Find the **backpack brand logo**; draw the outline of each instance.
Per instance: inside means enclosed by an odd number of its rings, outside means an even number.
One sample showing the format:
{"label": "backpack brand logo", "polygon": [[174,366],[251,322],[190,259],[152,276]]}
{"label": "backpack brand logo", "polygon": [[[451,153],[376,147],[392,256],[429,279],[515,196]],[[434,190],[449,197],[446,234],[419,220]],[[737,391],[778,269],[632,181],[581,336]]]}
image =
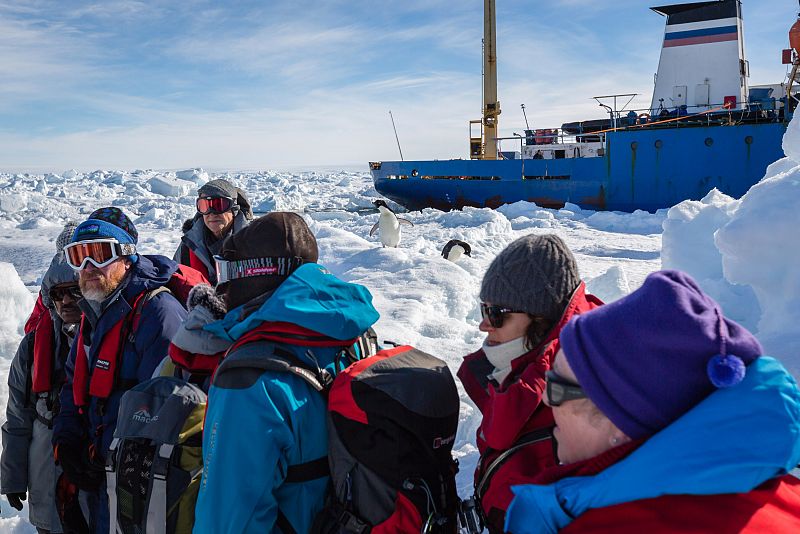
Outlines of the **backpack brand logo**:
{"label": "backpack brand logo", "polygon": [[102,370],[109,370],[110,366],[110,362],[105,360],[99,359],[98,359],[96,363],[96,368]]}
{"label": "backpack brand logo", "polygon": [[455,434],[448,437],[439,437],[435,438],[433,444],[433,448],[436,449],[454,442]]}
{"label": "backpack brand logo", "polygon": [[149,412],[146,407],[143,407],[138,410],[132,415],[132,420],[142,423],[148,424],[152,422],[157,422],[159,418],[158,416],[152,416]]}

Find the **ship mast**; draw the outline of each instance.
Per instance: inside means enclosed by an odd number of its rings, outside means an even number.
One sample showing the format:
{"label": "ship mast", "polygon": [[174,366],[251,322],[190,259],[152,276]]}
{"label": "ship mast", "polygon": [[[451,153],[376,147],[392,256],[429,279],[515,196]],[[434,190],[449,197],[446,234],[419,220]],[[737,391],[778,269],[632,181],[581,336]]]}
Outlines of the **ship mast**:
{"label": "ship mast", "polygon": [[483,157],[479,159],[497,160],[498,116],[500,112],[500,105],[497,99],[497,69],[495,0],[484,0],[484,37],[483,58],[484,64],[483,93]]}

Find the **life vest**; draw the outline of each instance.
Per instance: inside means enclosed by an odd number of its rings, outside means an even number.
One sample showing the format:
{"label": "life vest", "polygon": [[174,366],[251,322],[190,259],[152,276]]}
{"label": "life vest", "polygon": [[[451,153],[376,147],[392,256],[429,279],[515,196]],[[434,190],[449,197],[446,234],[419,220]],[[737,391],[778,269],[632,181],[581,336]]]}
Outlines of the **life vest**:
{"label": "life vest", "polygon": [[208,266],[199,258],[191,248],[187,247],[186,248],[188,251],[188,256],[189,266],[194,269],[200,272],[207,280],[211,279]]}
{"label": "life vest", "polygon": [[[75,340],[77,344],[75,366],[73,381],[73,399],[76,406],[81,410],[88,405],[91,397],[106,400],[114,390],[119,362],[119,358],[124,349],[124,345],[131,333],[136,331],[144,304],[160,292],[169,290],[183,306],[192,287],[200,283],[207,283],[206,278],[198,271],[190,267],[180,265],[165,286],[142,292],[135,298],[130,312],[113,326],[102,338],[94,368],[90,372],[84,337],[85,315],[81,321],[80,328]],[[102,412],[102,402],[100,408]]]}
{"label": "life vest", "polygon": [[35,327],[34,340],[33,368],[32,375],[32,390],[35,394],[48,393],[53,389],[53,372],[55,365],[55,335],[53,321],[50,313],[45,312],[40,315]]}

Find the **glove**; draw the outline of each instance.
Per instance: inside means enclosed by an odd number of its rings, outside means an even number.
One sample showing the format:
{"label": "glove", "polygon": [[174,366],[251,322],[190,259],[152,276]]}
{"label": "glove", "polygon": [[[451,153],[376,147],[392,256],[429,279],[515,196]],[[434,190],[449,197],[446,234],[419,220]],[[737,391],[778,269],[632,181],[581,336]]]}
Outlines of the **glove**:
{"label": "glove", "polygon": [[56,460],[62,468],[68,480],[74,484],[80,489],[88,491],[93,491],[99,489],[105,479],[104,467],[97,465],[89,460],[89,450],[88,446],[78,447],[65,443],[56,444],[55,455]]}
{"label": "glove", "polygon": [[19,511],[21,511],[23,507],[22,501],[26,500],[27,496],[25,492],[20,492],[18,493],[10,493],[6,494],[7,499],[9,504],[14,508]]}

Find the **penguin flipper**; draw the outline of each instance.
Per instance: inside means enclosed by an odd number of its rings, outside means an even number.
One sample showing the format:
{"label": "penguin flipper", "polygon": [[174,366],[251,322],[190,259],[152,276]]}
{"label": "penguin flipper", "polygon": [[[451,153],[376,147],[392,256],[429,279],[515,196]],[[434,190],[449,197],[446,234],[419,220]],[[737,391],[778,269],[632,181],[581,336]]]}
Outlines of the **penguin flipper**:
{"label": "penguin flipper", "polygon": [[412,222],[408,220],[403,218],[397,217],[398,223],[401,225],[409,225],[413,227],[414,226]]}
{"label": "penguin flipper", "polygon": [[379,227],[379,223],[375,223],[372,227],[369,233],[370,238],[372,236],[378,228]]}

